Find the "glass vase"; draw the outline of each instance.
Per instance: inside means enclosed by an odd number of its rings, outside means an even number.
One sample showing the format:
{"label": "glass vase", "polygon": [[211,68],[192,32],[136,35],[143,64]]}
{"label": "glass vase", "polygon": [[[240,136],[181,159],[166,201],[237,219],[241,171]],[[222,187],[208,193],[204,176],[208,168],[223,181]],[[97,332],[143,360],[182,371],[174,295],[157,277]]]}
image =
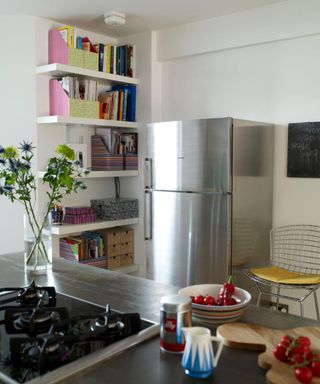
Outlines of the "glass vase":
{"label": "glass vase", "polygon": [[45,217],[33,217],[32,215],[24,214],[24,249],[25,247],[24,262],[25,272],[37,274],[45,274],[47,271],[52,270],[52,246],[51,223],[51,214],[44,218]]}

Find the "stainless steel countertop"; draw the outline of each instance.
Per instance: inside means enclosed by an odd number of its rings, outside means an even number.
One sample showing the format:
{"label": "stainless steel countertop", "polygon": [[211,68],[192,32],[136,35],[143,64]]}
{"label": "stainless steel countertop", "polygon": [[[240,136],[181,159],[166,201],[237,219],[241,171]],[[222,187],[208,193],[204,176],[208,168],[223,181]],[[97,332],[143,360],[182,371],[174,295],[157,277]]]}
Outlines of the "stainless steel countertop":
{"label": "stainless steel countertop", "polygon": [[[54,258],[53,272],[47,275],[28,275],[23,272],[23,254],[0,255],[0,276],[1,286],[23,286],[28,284],[33,280],[40,285],[54,285],[58,291],[64,293],[103,305],[109,303],[112,308],[125,312],[139,312],[142,317],[159,323],[159,316],[160,298],[164,295],[178,292],[178,288],[135,277],[70,262],[58,258]],[[155,338],[120,354],[63,382],[68,383],[88,384],[93,383],[131,383],[135,381],[142,383],[168,384],[185,383],[196,383],[197,379],[191,379],[184,374],[181,365],[181,355],[177,355],[159,352],[159,338]],[[200,381],[227,384],[235,381],[239,384],[265,383],[264,371],[257,366],[257,352],[235,350],[225,347],[218,366],[215,371],[213,378]],[[265,308],[260,308],[250,305],[241,321],[255,323],[275,328],[286,329],[304,325],[319,326],[317,321],[275,312]]]}

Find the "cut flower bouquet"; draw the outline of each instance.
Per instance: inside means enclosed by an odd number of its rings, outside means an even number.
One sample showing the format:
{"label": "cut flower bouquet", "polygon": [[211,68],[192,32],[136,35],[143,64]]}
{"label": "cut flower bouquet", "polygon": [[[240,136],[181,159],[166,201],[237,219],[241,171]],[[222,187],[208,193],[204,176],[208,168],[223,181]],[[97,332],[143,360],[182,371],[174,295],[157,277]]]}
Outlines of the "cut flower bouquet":
{"label": "cut flower bouquet", "polygon": [[48,185],[47,198],[45,209],[42,215],[38,216],[36,207],[37,193],[37,178],[32,171],[32,160],[34,156],[34,147],[31,142],[23,141],[18,148],[11,146],[4,147],[0,146],[0,195],[4,195],[12,202],[16,201],[24,206],[25,214],[25,226],[27,225],[30,231],[27,240],[25,237],[25,266],[28,271],[46,270],[51,268],[52,264],[51,246],[45,240],[45,236],[51,240],[51,234],[48,235],[48,229],[47,225],[51,210],[56,203],[61,202],[63,196],[73,193],[86,188],[85,184],[77,178],[82,175],[83,170],[79,169],[79,162],[75,161],[75,154],[72,148],[65,144],[58,145],[55,150],[56,155],[49,159],[47,167],[43,176],[43,183]]}

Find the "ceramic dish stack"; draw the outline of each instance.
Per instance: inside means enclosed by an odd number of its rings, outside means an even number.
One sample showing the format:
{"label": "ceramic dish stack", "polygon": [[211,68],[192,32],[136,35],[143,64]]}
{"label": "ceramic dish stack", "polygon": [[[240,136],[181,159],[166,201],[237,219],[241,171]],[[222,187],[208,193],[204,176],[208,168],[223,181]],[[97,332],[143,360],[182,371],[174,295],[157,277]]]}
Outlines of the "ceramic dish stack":
{"label": "ceramic dish stack", "polygon": [[[216,306],[204,305],[192,303],[192,317],[195,319],[205,323],[213,324],[230,322],[235,321],[241,317],[248,305],[251,299],[250,293],[240,288],[236,287],[234,296],[239,303],[234,305],[224,306]],[[209,295],[217,299],[219,292],[222,287],[222,284],[202,284],[200,285],[195,285],[186,287],[179,290],[178,294],[185,296]]]}

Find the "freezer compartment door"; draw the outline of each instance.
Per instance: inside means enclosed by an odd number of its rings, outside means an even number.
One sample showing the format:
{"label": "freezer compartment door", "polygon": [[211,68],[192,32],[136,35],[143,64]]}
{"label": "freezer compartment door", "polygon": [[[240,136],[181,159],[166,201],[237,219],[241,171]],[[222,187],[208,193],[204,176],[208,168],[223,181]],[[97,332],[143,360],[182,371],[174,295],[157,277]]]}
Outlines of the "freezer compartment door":
{"label": "freezer compartment door", "polygon": [[150,169],[146,173],[152,176],[152,182],[146,182],[146,189],[152,184],[152,189],[161,190],[188,191],[231,191],[231,154],[232,118],[226,118],[222,119],[204,119],[184,121],[161,122],[148,125],[148,155],[147,164]]}
{"label": "freezer compartment door", "polygon": [[223,283],[230,272],[230,239],[229,218],[231,196],[223,194],[188,193],[166,192],[153,191],[150,201],[152,205],[152,221],[152,237],[147,243],[147,252],[148,278],[161,282],[181,287],[194,284],[207,283]]}

